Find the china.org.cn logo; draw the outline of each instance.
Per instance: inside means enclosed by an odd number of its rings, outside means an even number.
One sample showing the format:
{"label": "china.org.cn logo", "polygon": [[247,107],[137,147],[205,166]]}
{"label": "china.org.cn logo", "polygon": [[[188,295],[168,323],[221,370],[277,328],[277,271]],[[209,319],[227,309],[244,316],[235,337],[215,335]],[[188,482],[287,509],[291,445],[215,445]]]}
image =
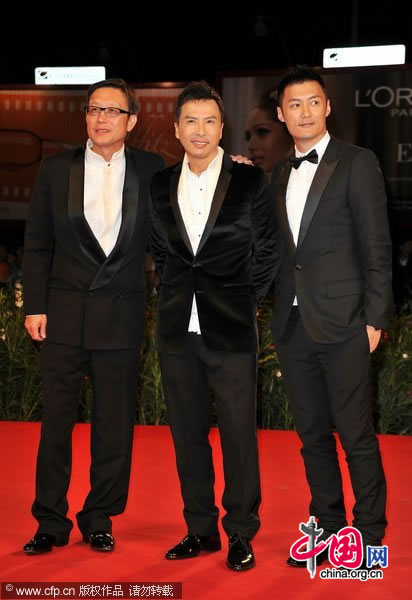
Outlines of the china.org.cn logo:
{"label": "china.org.cn logo", "polygon": [[299,529],[304,535],[294,542],[290,549],[290,556],[297,561],[306,561],[306,565],[311,578],[315,577],[317,564],[316,557],[322,553],[328,552],[328,559],[334,569],[323,569],[320,574],[322,579],[352,579],[357,578],[362,580],[383,578],[382,571],[372,572],[372,569],[388,567],[388,546],[379,546],[363,545],[362,536],[359,530],[353,527],[344,527],[336,534],[332,534],[329,538],[317,540],[323,535],[323,529],[318,529],[315,519],[312,515],[307,523],[300,523]]}

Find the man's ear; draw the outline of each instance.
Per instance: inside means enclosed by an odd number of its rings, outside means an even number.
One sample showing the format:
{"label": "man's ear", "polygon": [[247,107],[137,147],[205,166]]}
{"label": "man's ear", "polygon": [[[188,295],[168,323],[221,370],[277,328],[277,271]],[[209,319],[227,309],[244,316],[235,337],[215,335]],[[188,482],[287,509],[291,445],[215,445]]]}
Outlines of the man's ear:
{"label": "man's ear", "polygon": [[282,111],[280,107],[278,105],[277,110],[277,114],[278,118],[281,122],[285,123],[285,119],[284,119]]}
{"label": "man's ear", "polygon": [[127,131],[130,132],[135,126],[137,122],[137,115],[133,114],[131,116],[130,114],[127,124]]}

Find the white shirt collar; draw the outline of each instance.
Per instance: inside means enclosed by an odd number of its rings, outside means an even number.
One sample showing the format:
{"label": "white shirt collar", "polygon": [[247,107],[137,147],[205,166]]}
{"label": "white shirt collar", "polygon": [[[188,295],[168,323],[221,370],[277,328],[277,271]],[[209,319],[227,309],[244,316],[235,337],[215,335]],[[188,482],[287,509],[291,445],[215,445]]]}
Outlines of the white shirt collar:
{"label": "white shirt collar", "polygon": [[[217,148],[217,153],[213,160],[209,164],[205,171],[202,172],[199,177],[206,173],[207,171],[211,171],[219,167],[219,171],[220,171],[223,159],[224,151],[219,145]],[[196,174],[191,171],[189,165],[189,160],[186,152],[183,160],[182,171],[187,171],[187,173],[196,176]]]}
{"label": "white shirt collar", "polygon": [[330,140],[330,135],[327,130],[325,134],[322,138],[318,143],[307,151],[303,153],[298,150],[297,149],[295,145],[295,153],[296,157],[306,156],[308,153],[315,149],[317,151],[319,163],[322,158],[328,144]]}
{"label": "white shirt collar", "polygon": [[124,158],[124,154],[125,148],[124,143],[120,150],[114,153],[110,161],[106,161],[101,155],[93,151],[93,142],[89,137],[86,144],[86,160],[92,164],[96,166],[105,166],[109,162],[111,164],[119,162]]}

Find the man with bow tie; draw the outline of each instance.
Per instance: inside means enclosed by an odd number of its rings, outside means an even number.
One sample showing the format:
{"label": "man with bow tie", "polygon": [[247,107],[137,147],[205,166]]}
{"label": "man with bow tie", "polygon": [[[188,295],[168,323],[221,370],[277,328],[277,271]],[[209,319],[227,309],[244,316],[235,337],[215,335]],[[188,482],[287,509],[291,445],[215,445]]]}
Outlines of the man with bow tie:
{"label": "man with bow tie", "polygon": [[108,552],[115,548],[110,517],[124,512],[128,493],[137,387],[137,371],[140,342],[143,334],[145,295],[144,259],[147,245],[149,185],[152,175],[164,165],[163,159],[156,155],[125,146],[125,139],[136,123],[138,103],[133,90],[118,78],[94,83],[88,90],[86,112],[88,140],[84,147],[48,158],[41,165],[32,198],[25,239],[24,282],[25,326],[32,338],[41,343],[40,358],[43,386],[43,416],[36,475],[36,493],[31,512],[39,523],[37,533],[24,547],[25,554],[42,554],[67,544],[73,524],[67,516],[68,509],[67,494],[71,470],[71,440],[84,372],[88,369],[92,387],[90,491],[76,519],[83,538],[95,551]]}
{"label": "man with bow tie", "polygon": [[[295,142],[295,155],[277,165],[272,176],[272,188],[275,194],[283,245],[282,263],[275,280],[275,296],[272,329],[296,427],[301,440],[307,480],[311,491],[310,515],[317,517],[324,539],[347,524],[334,432],[336,428],[346,455],[355,499],[353,524],[362,533],[364,545],[380,545],[385,531],[386,486],[378,443],[373,426],[369,374],[371,353],[378,345],[382,329],[388,327],[392,309],[391,278],[391,249],[384,182],[376,157],[371,151],[337,141],[326,131],[326,119],[332,110],[323,80],[317,73],[307,67],[298,67],[281,80],[278,87],[278,117],[286,125]],[[289,557],[288,564],[292,566],[306,566],[306,562],[301,563]],[[318,564],[327,557],[318,555]]]}

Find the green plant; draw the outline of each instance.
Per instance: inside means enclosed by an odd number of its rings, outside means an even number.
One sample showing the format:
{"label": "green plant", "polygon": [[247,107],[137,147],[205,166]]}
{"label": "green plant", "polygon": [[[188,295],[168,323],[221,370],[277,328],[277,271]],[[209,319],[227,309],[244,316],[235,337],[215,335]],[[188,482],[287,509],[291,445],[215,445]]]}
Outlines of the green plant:
{"label": "green plant", "polygon": [[270,324],[272,313],[272,302],[270,298],[267,298],[260,307],[258,317],[259,340],[258,373],[258,382],[257,405],[258,407],[257,418],[258,427],[266,429],[293,429],[293,420],[282,377],[281,370],[275,349],[270,328]]}
{"label": "green plant", "polygon": [[22,307],[22,289],[21,284],[16,284],[16,287],[11,289],[5,288],[0,289],[0,419],[5,420],[38,420],[41,413],[41,383],[39,371],[39,350],[27,335],[24,329],[24,317]]}
{"label": "green plant", "polygon": [[374,404],[377,429],[380,433],[399,434],[412,434],[412,315],[399,315],[394,319],[391,329],[384,337],[373,356],[373,368],[372,377],[375,400]]}
{"label": "green plant", "polygon": [[140,374],[139,379],[139,392],[137,418],[137,422],[141,424],[150,424],[159,425],[168,423],[167,413],[161,380],[160,368],[158,355],[155,349],[156,321],[157,295],[151,295],[149,299],[145,317],[145,330],[141,350]]}
{"label": "green plant", "polygon": [[[24,329],[24,317],[22,307],[22,289],[19,284],[14,288],[0,288],[0,420],[39,420],[41,416],[41,381],[39,369],[39,347],[31,341]],[[374,394],[374,408],[377,431],[383,433],[412,434],[412,316],[403,314],[394,319],[392,326],[373,355],[372,366],[372,378]],[[258,364],[257,422],[259,427],[274,429],[292,429],[293,422],[270,329],[272,302],[268,297],[260,307],[258,318],[260,341]],[[157,295],[152,295],[148,301],[138,381],[139,392],[136,405],[136,422],[142,424],[167,424],[167,412],[162,388],[158,356],[155,350],[155,340]],[[86,373],[79,403],[78,421],[90,422],[92,392],[89,379]],[[215,423],[215,411],[211,412]]]}

